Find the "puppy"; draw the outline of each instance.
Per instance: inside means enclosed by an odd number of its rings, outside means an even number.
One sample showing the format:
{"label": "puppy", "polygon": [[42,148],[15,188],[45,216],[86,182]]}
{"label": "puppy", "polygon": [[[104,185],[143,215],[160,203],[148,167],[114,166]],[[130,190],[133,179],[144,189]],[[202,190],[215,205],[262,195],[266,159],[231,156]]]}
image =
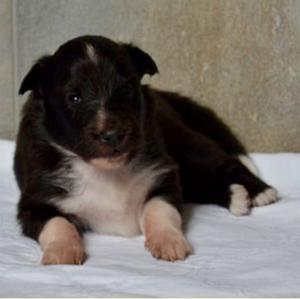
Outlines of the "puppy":
{"label": "puppy", "polygon": [[117,43],[101,36],[81,36],[65,43],[52,55],[39,58],[22,82],[19,93],[31,92],[24,107],[18,135],[14,166],[16,178],[21,191],[21,197],[18,206],[18,218],[24,234],[39,241],[43,252],[42,264],[82,264],[86,257],[83,241],[83,233],[88,230],[101,234],[119,235],[128,237],[143,233],[145,237],[145,246],[155,258],[173,261],[184,259],[193,251],[182,231],[181,209],[185,202],[217,204],[227,208],[235,215],[248,215],[252,207],[269,204],[277,200],[276,191],[255,175],[255,168],[242,145],[223,122],[210,110],[195,104],[192,100],[174,93],[157,90],[140,84],[144,74],[153,75],[158,72],[156,64],[148,54],[133,45]]}

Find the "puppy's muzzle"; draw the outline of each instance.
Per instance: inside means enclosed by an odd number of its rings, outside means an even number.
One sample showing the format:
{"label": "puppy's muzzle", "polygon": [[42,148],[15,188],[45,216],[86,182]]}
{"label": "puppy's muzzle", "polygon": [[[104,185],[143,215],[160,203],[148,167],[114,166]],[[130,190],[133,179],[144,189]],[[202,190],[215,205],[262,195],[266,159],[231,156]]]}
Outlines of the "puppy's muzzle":
{"label": "puppy's muzzle", "polygon": [[100,140],[110,146],[117,146],[121,145],[124,141],[126,136],[126,133],[122,131],[114,130],[108,130],[100,134]]}

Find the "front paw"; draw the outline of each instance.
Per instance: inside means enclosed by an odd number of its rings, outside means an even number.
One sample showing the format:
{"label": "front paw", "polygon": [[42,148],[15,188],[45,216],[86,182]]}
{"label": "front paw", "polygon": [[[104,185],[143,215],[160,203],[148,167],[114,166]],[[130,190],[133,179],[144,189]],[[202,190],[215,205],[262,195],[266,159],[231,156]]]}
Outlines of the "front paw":
{"label": "front paw", "polygon": [[158,259],[162,259],[168,261],[184,260],[188,255],[192,253],[192,249],[186,240],[183,234],[180,230],[173,228],[167,228],[169,229],[164,229],[151,233],[148,237],[146,235],[145,248],[151,252],[152,256]]}
{"label": "front paw", "polygon": [[64,242],[54,242],[50,244],[49,245],[45,250],[44,253],[42,260],[42,264],[47,265],[71,264],[76,264],[78,265],[83,264],[86,259],[86,254],[85,252],[82,244],[77,242],[71,243],[73,242],[68,242],[62,241]]}

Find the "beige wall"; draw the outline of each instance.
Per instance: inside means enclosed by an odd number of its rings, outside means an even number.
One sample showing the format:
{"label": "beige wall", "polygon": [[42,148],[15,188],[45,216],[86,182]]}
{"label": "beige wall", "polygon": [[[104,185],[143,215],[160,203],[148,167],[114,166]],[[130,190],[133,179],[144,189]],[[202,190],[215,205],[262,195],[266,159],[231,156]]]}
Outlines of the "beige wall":
{"label": "beige wall", "polygon": [[14,113],[13,80],[13,54],[12,31],[12,2],[9,0],[0,0],[0,137],[5,138],[13,138],[14,134]]}
{"label": "beige wall", "polygon": [[[17,62],[16,66],[17,82],[23,77],[33,61],[40,55],[53,51],[59,44],[75,36],[83,34],[99,34],[123,41],[133,41],[151,54],[156,61],[160,70],[160,75],[148,81],[155,86],[181,92],[194,97],[198,101],[206,104],[216,110],[233,128],[251,151],[300,151],[300,23],[300,1],[240,0],[99,0],[15,0],[17,26],[16,30]],[[11,121],[12,106],[6,97],[6,106],[2,108],[2,92],[1,95],[1,110],[6,109],[7,118],[1,121],[1,136],[13,136]],[[1,68],[1,79],[4,71],[8,73],[6,68]],[[6,1],[1,0],[0,7]]]}

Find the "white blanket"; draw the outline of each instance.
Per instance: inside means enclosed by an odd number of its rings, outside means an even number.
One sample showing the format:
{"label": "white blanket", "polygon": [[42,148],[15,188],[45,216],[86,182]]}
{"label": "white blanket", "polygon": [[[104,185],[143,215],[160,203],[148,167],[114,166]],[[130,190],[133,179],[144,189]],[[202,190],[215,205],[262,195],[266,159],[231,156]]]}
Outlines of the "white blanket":
{"label": "white blanket", "polygon": [[97,296],[110,297],[116,296],[129,297],[184,297],[213,297],[217,296],[226,297],[283,297],[300,297],[300,154],[256,154],[252,155],[267,182],[277,187],[283,199],[276,204],[254,209],[250,216],[236,217],[223,208],[214,206],[187,206],[185,219],[188,219],[187,237],[196,252],[185,261],[172,263],[153,259],[143,247],[144,237],[127,238],[88,234],[85,239],[89,258],[83,266],[40,266],[41,252],[36,242],[21,235],[15,217],[19,194],[12,170],[12,162],[14,143],[0,140],[0,292],[0,296],[29,297],[93,297]]}

